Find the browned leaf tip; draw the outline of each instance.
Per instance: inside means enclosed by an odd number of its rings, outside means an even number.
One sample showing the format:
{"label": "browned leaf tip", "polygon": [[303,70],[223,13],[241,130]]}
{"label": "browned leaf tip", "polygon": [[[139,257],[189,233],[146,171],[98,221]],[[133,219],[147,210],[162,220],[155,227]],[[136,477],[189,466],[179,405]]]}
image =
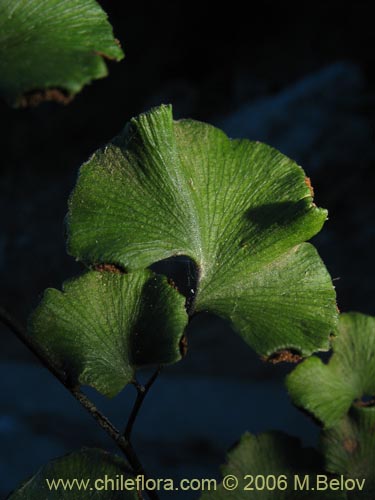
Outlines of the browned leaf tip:
{"label": "browned leaf tip", "polygon": [[360,399],[355,401],[354,405],[361,408],[370,407],[371,407],[375,405],[375,398],[370,398],[372,399],[366,400]]}
{"label": "browned leaf tip", "polygon": [[343,446],[346,451],[350,453],[352,453],[357,449],[358,445],[358,443],[355,439],[351,438],[346,438],[343,442]]}
{"label": "browned leaf tip", "polygon": [[178,291],[178,288],[173,280],[174,279],[168,278],[167,281],[169,285],[177,291]]}
{"label": "browned leaf tip", "polygon": [[115,60],[115,58],[106,54],[106,53],[99,51],[94,51],[94,54],[103,58],[104,59],[111,60]]}
{"label": "browned leaf tip", "polygon": [[66,105],[71,102],[74,96],[68,94],[62,90],[57,88],[50,88],[52,89],[39,90],[31,91],[26,93],[21,96],[18,102],[19,107],[23,108],[28,107],[35,107],[44,102],[51,101]]}
{"label": "browned leaf tip", "polygon": [[95,265],[94,268],[96,271],[103,272],[108,272],[116,274],[124,274],[124,271],[118,266],[114,264],[97,264],[99,265]]}
{"label": "browned leaf tip", "polygon": [[263,357],[262,360],[273,364],[277,364],[283,362],[293,363],[297,363],[301,361],[302,357],[298,352],[290,350],[284,350],[274,353],[267,357]]}
{"label": "browned leaf tip", "polygon": [[309,189],[311,196],[314,197],[314,190],[312,186],[311,181],[309,177],[305,177],[305,183]]}
{"label": "browned leaf tip", "polygon": [[181,355],[183,358],[186,354],[188,349],[188,343],[187,338],[184,334],[182,338],[181,338],[179,346]]}
{"label": "browned leaf tip", "polygon": [[[108,60],[113,61],[117,60],[117,58],[113,56],[111,56],[104,52],[100,51],[94,51],[94,54],[99,56],[103,58]],[[115,38],[114,40],[117,46],[121,49],[122,49],[121,44],[119,40]]]}

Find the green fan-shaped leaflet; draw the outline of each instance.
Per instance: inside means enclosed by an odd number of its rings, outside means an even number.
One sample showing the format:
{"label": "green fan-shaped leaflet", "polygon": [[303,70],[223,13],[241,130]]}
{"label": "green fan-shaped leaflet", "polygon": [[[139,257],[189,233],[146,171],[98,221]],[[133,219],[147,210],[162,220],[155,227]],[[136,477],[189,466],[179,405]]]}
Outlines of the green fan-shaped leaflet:
{"label": "green fan-shaped leaflet", "polygon": [[[116,477],[122,476],[124,483],[127,479],[131,482],[133,477],[129,471],[125,462],[120,458],[98,449],[90,449],[86,448],[51,461],[45,465],[34,475],[9,496],[9,500],[39,500],[43,499],[54,500],[92,500],[96,499],[109,500],[135,500],[139,498],[135,490],[130,491],[120,490],[111,492],[111,483],[107,482],[108,490],[104,491],[104,485],[105,476],[116,481]],[[60,480],[59,487],[54,489],[54,486]],[[70,482],[71,490],[67,484],[68,479]],[[65,483],[66,489],[62,486],[61,481]]]}
{"label": "green fan-shaped leaflet", "polygon": [[111,397],[118,393],[125,385],[134,379],[134,372],[136,368],[149,365],[158,365],[175,362],[181,357],[179,344],[187,321],[187,315],[184,306],[185,299],[169,284],[165,278],[146,271],[123,274],[108,272],[89,271],[85,274],[64,283],[63,292],[53,289],[47,289],[41,302],[30,318],[30,332],[47,351],[50,357],[65,368],[70,375],[81,384],[91,385],[104,394]]}
{"label": "green fan-shaped leaflet", "polygon": [[[314,500],[337,499],[344,500],[347,496],[342,492],[320,492],[318,497],[315,486],[316,474],[325,474],[320,467],[320,460],[318,455],[314,450],[302,448],[299,440],[282,433],[271,432],[255,436],[247,433],[243,435],[239,443],[228,455],[228,463],[221,468],[223,477],[230,475],[235,477],[238,481],[238,486],[231,491],[225,488],[223,484],[218,485],[217,490],[203,493],[201,500],[247,500],[251,499],[270,500],[295,500],[304,499]],[[306,476],[308,476],[309,490],[304,481]],[[233,485],[233,480],[228,482],[229,486]],[[253,475],[253,482],[249,477]],[[299,486],[304,484],[303,489]],[[294,478],[298,476],[298,481]]]}
{"label": "green fan-shaped leaflet", "polygon": [[374,500],[375,494],[375,406],[366,408],[353,407],[347,415],[337,424],[332,428],[323,432],[321,439],[321,447],[325,457],[327,470],[333,473],[341,475],[352,480],[359,480],[360,484],[365,479],[362,490],[358,487],[349,495],[352,500],[363,499]]}
{"label": "green fan-shaped leaflet", "polygon": [[[123,59],[123,52],[113,36],[112,30],[105,13],[95,0],[0,0],[0,93],[9,103],[17,105],[28,103],[25,94],[39,92],[43,97],[43,91],[53,90],[62,91],[69,95],[79,92],[83,86],[93,80],[107,75],[107,69],[103,57],[118,60]],[[58,91],[51,96],[59,97]],[[59,98],[65,98],[62,93]]]}
{"label": "green fan-shaped leaflet", "polygon": [[326,218],[326,211],[313,205],[311,189],[302,169],[291,160],[269,146],[246,140],[231,140],[219,129],[206,124],[190,120],[173,121],[171,106],[162,106],[131,120],[121,135],[95,154],[81,168],[77,184],[71,197],[68,218],[68,251],[79,260],[89,263],[111,263],[120,265],[129,270],[139,269],[171,256],[182,255],[190,257],[196,264],[199,272],[194,311],[208,311],[229,319],[240,334],[259,354],[267,356],[282,349],[294,349],[307,356],[318,349],[328,349],[328,336],[336,324],[335,293],[328,273],[314,248],[304,242],[320,230]]}
{"label": "green fan-shaped leaflet", "polygon": [[287,385],[290,394],[295,404],[311,413],[323,423],[325,427],[332,427],[346,414],[355,400],[365,397],[375,395],[375,318],[357,313],[341,314],[339,322],[338,335],[333,344],[333,354],[327,365],[315,356],[304,361],[288,376]]}

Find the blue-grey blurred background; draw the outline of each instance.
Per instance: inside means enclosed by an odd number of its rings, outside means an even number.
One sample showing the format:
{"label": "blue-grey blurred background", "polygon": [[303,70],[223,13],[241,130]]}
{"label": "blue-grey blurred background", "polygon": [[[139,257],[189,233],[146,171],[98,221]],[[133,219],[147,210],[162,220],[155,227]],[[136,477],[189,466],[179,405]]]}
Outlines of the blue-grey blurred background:
{"label": "blue-grey blurred background", "polygon": [[[119,132],[130,117],[161,103],[173,103],[175,117],[189,117],[217,124],[233,137],[244,137],[267,142],[298,161],[312,179],[317,205],[329,208],[329,222],[314,241],[335,281],[340,309],[375,314],[374,216],[375,161],[374,132],[375,80],[373,18],[370,2],[355,1],[340,7],[333,2],[301,2],[299,7],[289,2],[251,2],[244,13],[240,3],[232,2],[224,8],[201,2],[199,7],[187,2],[119,2],[101,1],[125,50],[125,61],[109,65],[110,76],[89,86],[66,107],[48,102],[34,109],[14,110],[0,102],[1,141],[0,208],[0,302],[23,323],[46,287],[56,287],[82,268],[65,254],[63,222],[69,193],[74,185],[79,166],[89,155]],[[306,445],[315,445],[319,429],[308,419],[291,406],[283,386],[283,379],[290,367],[264,365],[224,322],[209,316],[196,319],[189,330],[189,353],[182,362],[166,369],[147,399],[135,428],[135,444],[152,477],[219,477],[219,465],[225,461],[225,452],[244,431],[259,432],[278,428],[300,437]],[[106,436],[16,339],[0,324],[0,498],[49,459],[86,445],[114,448]],[[114,402],[92,396],[120,427],[126,419],[135,392],[129,387]],[[171,270],[182,277],[185,263],[177,263]]]}

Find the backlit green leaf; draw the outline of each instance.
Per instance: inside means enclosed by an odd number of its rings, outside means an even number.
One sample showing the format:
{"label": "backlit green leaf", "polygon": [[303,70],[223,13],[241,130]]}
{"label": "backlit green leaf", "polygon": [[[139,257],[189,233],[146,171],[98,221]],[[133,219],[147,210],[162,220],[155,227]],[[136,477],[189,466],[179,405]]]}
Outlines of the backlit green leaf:
{"label": "backlit green leaf", "polygon": [[[228,455],[228,463],[222,467],[223,483],[218,486],[217,490],[203,493],[202,500],[242,500],[255,499],[266,500],[333,499],[346,499],[344,492],[320,492],[318,497],[316,490],[316,475],[325,473],[320,467],[320,460],[318,455],[314,450],[302,448],[299,440],[281,433],[272,432],[255,436],[247,433],[243,435],[239,443]],[[231,490],[234,484],[238,484]]]}
{"label": "backlit green leaf", "polygon": [[40,304],[33,314],[30,321],[30,331],[37,341],[46,348],[50,356],[66,369],[71,376],[82,384],[91,385],[107,396],[113,396],[134,378],[135,368],[150,365],[158,365],[175,362],[181,357],[179,344],[187,321],[187,315],[184,306],[185,299],[163,277],[155,275],[149,271],[142,271],[129,274],[121,274],[110,272],[91,271],[65,283],[62,292],[54,289],[47,289]]}
{"label": "backlit green leaf", "polygon": [[191,120],[173,121],[171,107],[161,106],[132,120],[118,137],[92,157],[81,169],[78,181],[70,201],[68,220],[68,251],[78,259],[87,263],[111,263],[120,265],[129,270],[139,269],[171,256],[186,255],[196,263],[199,275],[193,311],[209,311],[229,319],[233,326],[258,353],[267,356],[287,348],[307,356],[318,349],[328,349],[329,335],[335,327],[336,319],[335,295],[329,274],[312,246],[303,242],[319,232],[327,216],[326,211],[315,206],[312,200],[312,191],[302,169],[294,162],[269,146],[246,140],[231,140],[221,131],[209,125]]}
{"label": "backlit green leaf", "polygon": [[[89,500],[93,499],[112,500],[138,500],[139,496],[135,490],[129,491],[119,488],[115,489],[117,477],[119,487],[127,480],[133,483],[133,478],[125,462],[120,458],[98,449],[83,449],[51,461],[45,465],[31,478],[10,495],[9,500]],[[112,483],[114,485],[113,492],[111,487]]]}
{"label": "backlit green leaf", "polygon": [[287,380],[287,386],[294,403],[311,413],[321,421],[327,427],[332,427],[346,414],[355,401],[365,397],[375,395],[375,318],[357,313],[349,313],[340,315],[338,335],[333,344],[333,354],[327,365],[315,356],[304,361],[290,374]]}
{"label": "backlit green leaf", "polygon": [[0,0],[0,93],[10,104],[21,105],[32,104],[44,99],[64,100],[81,90],[83,86],[93,80],[107,75],[107,69],[103,57],[116,60],[123,59],[123,53],[119,45],[113,37],[112,29],[103,10],[95,0]]}

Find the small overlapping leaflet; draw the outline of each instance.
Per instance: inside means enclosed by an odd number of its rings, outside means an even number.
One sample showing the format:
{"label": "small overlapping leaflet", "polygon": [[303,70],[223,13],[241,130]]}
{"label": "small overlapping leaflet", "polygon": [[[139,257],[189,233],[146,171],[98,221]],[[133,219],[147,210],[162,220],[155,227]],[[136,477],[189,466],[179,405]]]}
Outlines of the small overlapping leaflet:
{"label": "small overlapping leaflet", "polygon": [[244,434],[239,442],[228,454],[228,463],[222,467],[223,482],[216,488],[202,493],[201,500],[246,500],[250,499],[269,500],[297,500],[302,499],[319,500],[346,500],[346,494],[341,491],[321,491],[317,496],[316,479],[317,474],[326,475],[321,467],[320,458],[316,451],[301,446],[299,440],[278,432],[270,432],[255,436],[248,433]]}
{"label": "small overlapping leaflet", "polygon": [[367,400],[375,395],[375,318],[359,313],[348,313],[340,315],[338,335],[333,344],[333,354],[328,364],[324,364],[318,357],[314,356],[301,363],[288,377],[287,386],[294,403],[311,413],[325,425],[326,429],[334,426],[339,422],[354,404],[366,404]]}
{"label": "small overlapping leaflet", "polygon": [[142,271],[126,274],[104,271],[90,271],[65,283],[62,292],[54,289],[47,289],[41,302],[31,317],[29,327],[31,335],[45,348],[50,358],[64,368],[74,380],[82,384],[90,385],[109,397],[116,395],[125,385],[134,379],[134,372],[139,367],[172,363],[181,359],[180,344],[187,321],[187,316],[184,305],[186,300],[165,278],[148,271]]}
{"label": "small overlapping leaflet", "polygon": [[92,499],[113,500],[137,500],[139,497],[136,490],[117,489],[105,486],[105,479],[113,480],[116,486],[116,477],[120,486],[120,478],[124,481],[130,480],[134,477],[123,459],[99,449],[84,449],[56,459],[49,462],[45,465],[32,477],[24,483],[7,498],[11,500],[39,500],[43,499],[54,500],[88,500]]}
{"label": "small overlapping leaflet", "polygon": [[161,106],[131,120],[121,135],[95,154],[81,168],[77,184],[71,197],[68,218],[68,252],[85,263],[114,263],[132,271],[172,256],[183,255],[190,257],[196,264],[199,274],[193,312],[208,311],[230,320],[233,326],[258,353],[265,356],[287,349],[306,356],[317,350],[328,348],[330,334],[335,328],[337,317],[335,294],[329,274],[313,246],[304,242],[319,232],[327,216],[326,210],[317,208],[313,203],[311,186],[302,169],[293,161],[269,146],[246,140],[231,140],[219,129],[200,122],[189,120],[173,121],[171,106]]}
{"label": "small overlapping leaflet", "polygon": [[107,75],[107,67],[102,57],[119,61],[124,57],[120,44],[113,37],[112,28],[99,4],[94,0],[0,0],[0,93],[9,103],[17,106],[21,105],[35,104],[44,99],[66,102],[73,95],[80,91],[84,85],[93,80]]}

